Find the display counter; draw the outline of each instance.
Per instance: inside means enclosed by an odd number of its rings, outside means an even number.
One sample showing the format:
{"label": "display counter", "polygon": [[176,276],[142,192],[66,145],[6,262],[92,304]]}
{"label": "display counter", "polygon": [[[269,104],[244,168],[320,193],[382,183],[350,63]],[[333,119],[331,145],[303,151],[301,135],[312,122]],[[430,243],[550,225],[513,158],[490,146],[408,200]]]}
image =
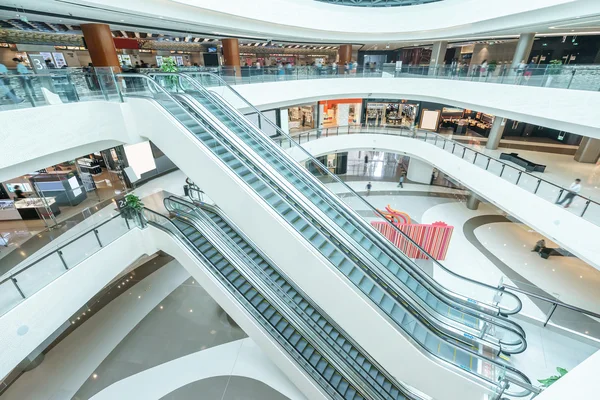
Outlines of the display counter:
{"label": "display counter", "polygon": [[20,220],[22,219],[17,209],[16,208],[13,200],[0,200],[0,220]]}
{"label": "display counter", "polygon": [[41,198],[35,198],[27,198],[15,200],[14,205],[23,220],[40,219],[41,217],[50,218],[52,213],[55,216],[60,214],[60,210],[54,197],[46,197],[45,200]]}

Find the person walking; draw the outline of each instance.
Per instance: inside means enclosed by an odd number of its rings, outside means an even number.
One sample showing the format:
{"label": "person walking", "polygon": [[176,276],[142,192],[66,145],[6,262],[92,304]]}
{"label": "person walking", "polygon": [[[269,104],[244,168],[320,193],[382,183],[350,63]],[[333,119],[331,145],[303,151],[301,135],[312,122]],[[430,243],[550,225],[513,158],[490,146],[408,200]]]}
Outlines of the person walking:
{"label": "person walking", "polygon": [[366,194],[367,198],[370,194],[370,193],[372,186],[371,182],[368,182],[367,186],[366,184],[366,190],[367,190]]}
{"label": "person walking", "polygon": [[399,187],[403,188],[403,184],[405,179],[404,173],[401,173],[401,175],[399,179],[399,183],[398,183],[397,187]]}
{"label": "person walking", "polygon": [[556,202],[556,204],[562,205],[567,200],[567,204],[563,207],[565,208],[569,208],[574,198],[581,190],[581,180],[579,179],[574,179],[576,180],[572,183],[563,199],[561,200]]}

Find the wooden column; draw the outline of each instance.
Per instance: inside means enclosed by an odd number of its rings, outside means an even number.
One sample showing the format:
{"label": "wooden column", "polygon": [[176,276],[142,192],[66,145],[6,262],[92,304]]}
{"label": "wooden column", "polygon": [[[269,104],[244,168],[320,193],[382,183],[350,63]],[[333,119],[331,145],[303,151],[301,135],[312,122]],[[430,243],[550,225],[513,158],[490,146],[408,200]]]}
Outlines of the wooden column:
{"label": "wooden column", "polygon": [[348,44],[343,44],[345,45],[340,45],[340,46],[338,50],[339,59],[339,63],[338,64],[342,66],[346,63],[351,61],[352,59],[352,45]]}
{"label": "wooden column", "polygon": [[228,67],[227,69],[229,74],[234,74],[233,70],[235,67],[235,75],[241,75],[240,63],[239,46],[239,42],[237,38],[225,38],[227,39],[222,39],[223,51],[224,66]]}
{"label": "wooden column", "polygon": [[94,67],[112,67],[114,72],[121,72],[121,69],[116,50],[111,32],[109,26],[105,24],[82,24],[81,27],[86,45],[87,47]]}

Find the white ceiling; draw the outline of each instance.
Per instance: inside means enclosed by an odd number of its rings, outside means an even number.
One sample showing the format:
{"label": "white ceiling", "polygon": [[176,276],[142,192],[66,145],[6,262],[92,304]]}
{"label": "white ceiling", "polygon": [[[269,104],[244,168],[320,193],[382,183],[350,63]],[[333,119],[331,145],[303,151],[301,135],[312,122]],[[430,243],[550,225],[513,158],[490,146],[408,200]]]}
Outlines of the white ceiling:
{"label": "white ceiling", "polygon": [[[549,35],[600,34],[600,0],[449,0],[418,6],[370,9],[340,6],[307,0],[55,0],[0,0],[0,5],[10,9],[0,10],[0,18],[5,19],[25,14],[31,20],[71,24],[86,22],[109,22],[113,30],[122,30],[184,35],[188,33],[208,37],[238,37],[256,41],[272,39],[302,43],[338,44],[343,43],[365,44],[364,49],[389,49],[427,44],[440,39],[453,41],[513,38],[524,32],[536,32]],[[24,8],[36,13],[22,12]]]}

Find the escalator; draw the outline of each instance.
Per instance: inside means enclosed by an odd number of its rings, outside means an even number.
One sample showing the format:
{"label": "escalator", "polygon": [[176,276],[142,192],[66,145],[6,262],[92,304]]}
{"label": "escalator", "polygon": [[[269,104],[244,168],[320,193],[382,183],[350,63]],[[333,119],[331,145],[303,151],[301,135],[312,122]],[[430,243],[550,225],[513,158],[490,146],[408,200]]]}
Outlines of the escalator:
{"label": "escalator", "polygon": [[252,314],[256,319],[303,369],[334,399],[357,400],[382,400],[386,399],[409,400],[418,400],[423,398],[400,384],[384,370],[340,328],[283,275],[266,257],[240,236],[227,235],[205,213],[194,213],[194,207],[179,199],[172,197],[165,199],[165,207],[177,215],[172,220],[147,208],[144,213],[150,225],[168,232],[191,249],[203,266],[209,270]]}
{"label": "escalator", "polygon": [[[515,354],[523,352],[526,348],[525,333],[518,324],[496,315],[517,312],[521,306],[520,300],[515,296],[510,294],[502,299],[512,298],[515,305],[510,311],[496,306],[490,308],[485,304],[448,291],[428,276],[410,259],[400,252],[361,218],[349,211],[347,206],[330,193],[324,191],[322,186],[282,152],[268,139],[233,109],[225,104],[223,100],[207,91],[192,81],[193,88],[188,87],[186,91],[203,107],[209,111],[228,129],[239,137],[243,143],[254,150],[266,162],[273,167],[300,193],[312,202],[322,214],[337,226],[336,232],[338,237],[347,237],[354,240],[354,246],[350,245],[355,254],[373,271],[381,271],[378,277],[392,288],[402,287],[417,302],[446,323],[474,337],[483,339],[481,343],[495,348],[500,352],[507,354]],[[368,264],[373,259],[379,261],[378,265]],[[494,295],[498,298],[498,290],[494,287]],[[189,78],[183,78],[183,82],[189,83]],[[494,335],[503,338],[497,341]],[[193,106],[188,109],[193,114]]]}
{"label": "escalator", "polygon": [[[433,355],[444,364],[454,366],[466,371],[479,381],[490,387],[498,387],[499,379],[506,374],[518,381],[528,382],[527,378],[517,370],[483,354],[478,338],[465,335],[461,337],[451,335],[452,327],[445,326],[444,322],[424,316],[422,304],[415,302],[406,292],[391,290],[388,283],[356,257],[343,236],[330,233],[324,220],[296,193],[263,162],[230,137],[217,120],[197,106],[186,96],[173,97],[144,81],[145,92],[139,93],[139,85],[134,85],[135,91],[129,95],[148,95],[148,93],[222,163],[277,214],[291,226],[340,271],[384,313],[396,324],[396,328],[410,337],[426,352]],[[526,390],[517,390],[509,394],[520,396],[527,394]],[[145,79],[136,75],[137,79]]]}

